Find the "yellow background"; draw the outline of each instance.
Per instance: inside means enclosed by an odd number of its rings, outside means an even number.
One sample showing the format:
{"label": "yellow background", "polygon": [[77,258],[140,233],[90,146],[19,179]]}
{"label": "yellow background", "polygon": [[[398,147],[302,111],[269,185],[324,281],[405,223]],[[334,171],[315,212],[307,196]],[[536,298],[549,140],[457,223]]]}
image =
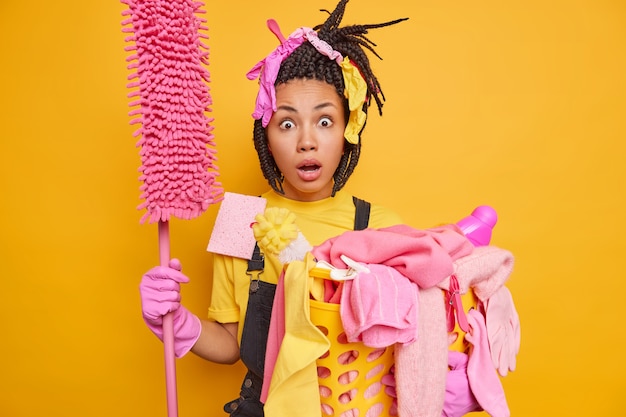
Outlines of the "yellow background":
{"label": "yellow background", "polygon": [[[479,204],[490,204],[500,213],[492,244],[510,249],[517,257],[510,285],[522,323],[522,345],[517,369],[503,380],[512,416],[605,416],[622,414],[626,369],[623,358],[626,278],[623,269],[624,252],[626,95],[626,4],[621,0],[403,1],[351,0],[345,23],[375,23],[408,15],[409,22],[370,33],[385,61],[373,61],[388,101],[381,119],[372,110],[364,141],[363,159],[347,188],[356,195],[395,208],[413,227],[425,227],[462,218]],[[156,225],[139,225],[138,155],[128,114],[126,56],[121,13],[126,7],[115,0],[38,2],[3,0],[0,4],[0,161],[0,256],[2,268],[0,351],[0,416],[166,416],[162,346],[142,323],[137,285],[143,272],[158,262]],[[265,189],[251,143],[251,117],[257,86],[244,73],[276,45],[276,39],[265,28],[265,18],[276,17],[287,34],[300,25],[313,25],[324,19],[318,8],[333,9],[335,1],[297,2],[282,0],[268,2],[248,1],[208,3],[211,86],[221,178],[227,191],[256,195]],[[212,365],[190,355],[177,361],[179,405],[181,417],[221,415],[221,404],[237,395],[242,366]],[[172,254],[180,258],[192,282],[182,290],[186,306],[201,316],[206,312],[210,288],[209,255],[204,251],[218,207],[213,206],[198,220],[172,222]]]}

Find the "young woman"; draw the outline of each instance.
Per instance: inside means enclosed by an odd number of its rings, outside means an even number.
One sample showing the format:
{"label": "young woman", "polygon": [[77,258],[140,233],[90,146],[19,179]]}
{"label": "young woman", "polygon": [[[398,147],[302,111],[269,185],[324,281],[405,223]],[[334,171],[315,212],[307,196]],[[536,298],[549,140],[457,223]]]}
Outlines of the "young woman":
{"label": "young woman", "polygon": [[[295,215],[297,227],[311,245],[317,245],[346,231],[366,227],[380,228],[400,224],[401,220],[395,213],[380,206],[364,203],[342,190],[358,162],[361,146],[361,136],[366,120],[368,107],[374,100],[380,112],[384,98],[381,87],[370,66],[366,50],[375,54],[372,43],[366,36],[369,30],[394,24],[406,19],[371,25],[339,27],[348,0],[342,0],[324,23],[314,28],[300,28],[285,39],[272,21],[269,25],[282,43],[270,55],[256,65],[247,76],[251,79],[260,78],[260,87],[254,114],[254,143],[263,173],[272,189],[262,195],[267,201],[267,207],[283,207]],[[175,350],[178,358],[190,351],[208,360],[220,363],[233,363],[241,359],[249,370],[242,384],[240,398],[225,405],[225,411],[234,416],[263,416],[261,397],[267,336],[276,284],[284,266],[274,254],[256,252],[252,261],[215,254],[212,297],[208,320],[201,320],[180,304],[180,284],[188,281],[176,260],[169,267],[155,267],[144,275],[140,286],[144,320],[157,337],[162,335],[162,314],[174,311]]]}

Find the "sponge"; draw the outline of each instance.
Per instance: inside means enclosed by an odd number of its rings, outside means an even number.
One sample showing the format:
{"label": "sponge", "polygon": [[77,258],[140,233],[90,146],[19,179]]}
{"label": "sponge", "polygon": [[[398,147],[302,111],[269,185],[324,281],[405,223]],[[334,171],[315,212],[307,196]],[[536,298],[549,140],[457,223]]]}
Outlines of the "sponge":
{"label": "sponge", "polygon": [[251,225],[255,222],[255,216],[264,212],[267,202],[265,198],[239,194],[230,192],[225,192],[217,216],[207,249],[209,252],[251,260],[256,242]]}

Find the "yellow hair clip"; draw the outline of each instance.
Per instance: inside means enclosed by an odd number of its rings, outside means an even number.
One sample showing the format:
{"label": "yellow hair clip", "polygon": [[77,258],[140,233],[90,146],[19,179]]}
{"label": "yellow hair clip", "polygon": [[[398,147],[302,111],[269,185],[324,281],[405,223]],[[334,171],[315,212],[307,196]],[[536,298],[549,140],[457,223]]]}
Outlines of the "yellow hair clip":
{"label": "yellow hair clip", "polygon": [[367,116],[363,110],[363,106],[366,100],[367,90],[367,85],[358,68],[352,64],[346,56],[340,64],[344,80],[345,87],[344,94],[348,101],[350,113],[348,122],[346,126],[344,135],[347,141],[352,144],[358,144],[359,140],[359,135],[365,123]]}

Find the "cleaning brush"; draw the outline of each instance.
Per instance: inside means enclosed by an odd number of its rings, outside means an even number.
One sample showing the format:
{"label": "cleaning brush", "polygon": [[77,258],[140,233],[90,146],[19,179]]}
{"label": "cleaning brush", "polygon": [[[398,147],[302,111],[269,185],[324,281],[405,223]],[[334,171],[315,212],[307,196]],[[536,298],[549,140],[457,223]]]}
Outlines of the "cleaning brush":
{"label": "cleaning brush", "polygon": [[[172,216],[182,219],[191,219],[200,215],[212,204],[219,202],[223,198],[221,185],[216,179],[218,174],[212,123],[214,119],[207,117],[212,101],[209,92],[208,47],[201,39],[206,39],[207,21],[199,16],[204,13],[202,2],[187,0],[120,0],[129,8],[123,12],[122,31],[127,34],[128,69],[132,72],[128,78],[131,124],[142,125],[132,136],[140,136],[137,146],[141,148],[140,187],[142,202],[137,209],[147,209],[140,222],[158,222],[160,265],[168,266],[170,258],[168,222]],[[170,312],[163,319],[168,416],[173,417],[177,415],[176,383],[172,317]]]}

